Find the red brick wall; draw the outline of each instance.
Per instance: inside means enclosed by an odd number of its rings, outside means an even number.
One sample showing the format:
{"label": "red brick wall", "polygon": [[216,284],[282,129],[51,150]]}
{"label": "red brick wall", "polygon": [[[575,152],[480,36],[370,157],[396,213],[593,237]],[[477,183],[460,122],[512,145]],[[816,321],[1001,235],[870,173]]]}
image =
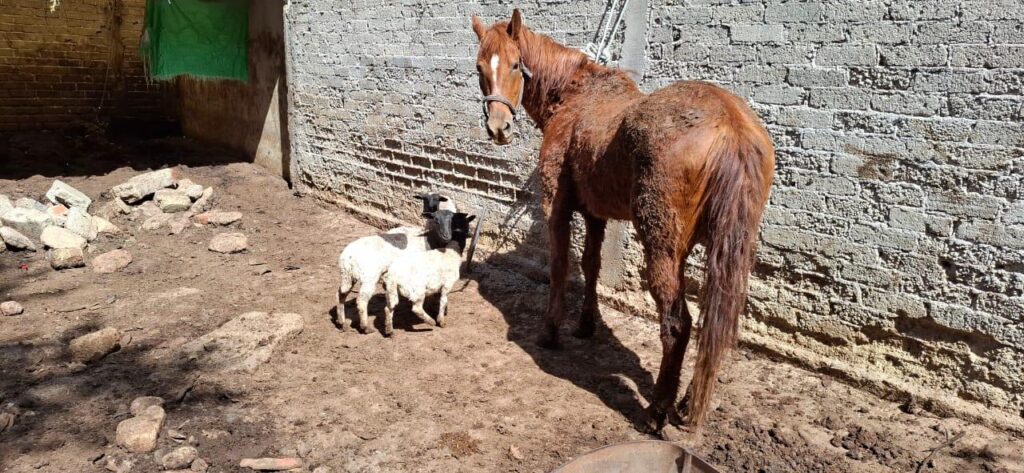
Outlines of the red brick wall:
{"label": "red brick wall", "polygon": [[47,0],[0,0],[0,131],[67,128],[112,118],[159,117],[168,115],[171,104],[168,85],[147,84],[137,49],[143,25],[145,0],[63,0],[52,13]]}

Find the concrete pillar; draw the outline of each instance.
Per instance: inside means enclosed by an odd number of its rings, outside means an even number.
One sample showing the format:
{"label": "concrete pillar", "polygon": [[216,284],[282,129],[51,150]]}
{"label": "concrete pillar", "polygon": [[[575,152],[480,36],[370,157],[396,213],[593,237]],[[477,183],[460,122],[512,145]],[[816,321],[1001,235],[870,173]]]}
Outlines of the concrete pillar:
{"label": "concrete pillar", "polygon": [[[648,0],[631,0],[623,16],[624,29],[624,39],[618,66],[628,71],[635,82],[641,83],[646,67],[647,25]],[[606,230],[606,237],[602,247],[602,267],[600,275],[601,283],[608,287],[616,288],[620,286],[623,280],[624,270],[623,252],[625,243],[628,237],[628,223],[623,221],[610,221]]]}

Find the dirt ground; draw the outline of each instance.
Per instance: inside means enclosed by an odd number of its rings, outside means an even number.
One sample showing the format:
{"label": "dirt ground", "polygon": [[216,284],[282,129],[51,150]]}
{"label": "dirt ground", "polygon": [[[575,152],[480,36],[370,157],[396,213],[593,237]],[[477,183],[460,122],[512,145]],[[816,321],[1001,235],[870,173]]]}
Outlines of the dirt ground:
{"label": "dirt ground", "polygon": [[[104,457],[128,455],[114,445],[114,430],[136,396],[157,395],[167,399],[167,421],[158,444],[179,445],[166,430],[178,430],[215,472],[238,472],[241,457],[302,456],[306,472],[325,465],[333,472],[546,472],[591,449],[627,440],[651,438],[634,427],[652,387],[660,351],[656,324],[604,309],[604,327],[593,340],[581,341],[566,335],[562,351],[544,351],[533,344],[547,287],[483,264],[452,295],[447,328],[430,330],[402,305],[393,339],[381,337],[383,296],[370,304],[375,330],[367,335],[340,332],[332,311],[338,279],[335,259],[347,241],[379,231],[337,209],[294,194],[284,182],[249,164],[196,165],[222,156],[203,154],[187,143],[172,141],[115,150],[99,169],[44,163],[40,175],[6,166],[0,176],[0,194],[40,198],[57,175],[103,204],[102,192],[153,164],[178,164],[191,180],[215,188],[219,209],[240,211],[245,216],[232,228],[249,236],[249,251],[225,256],[207,250],[208,242],[222,228],[192,227],[177,235],[138,229],[140,221],[116,220],[126,234],[100,237],[88,257],[123,246],[135,259],[124,272],[100,275],[87,267],[58,272],[49,268],[44,253],[0,253],[0,298],[22,302],[25,314],[0,318],[0,411],[16,413],[14,426],[0,434],[0,472],[103,472]],[[881,400],[843,383],[740,349],[719,381],[718,401],[705,434],[692,449],[726,472],[1024,472],[1024,440],[1005,433]],[[305,325],[301,333],[279,345],[270,360],[251,374],[207,371],[182,363],[173,355],[178,347],[249,311],[299,313]],[[71,338],[102,327],[116,327],[132,337],[121,350],[87,365],[69,363],[64,347]],[[158,471],[151,454],[133,455],[136,472]],[[938,447],[928,464],[918,463]]]}

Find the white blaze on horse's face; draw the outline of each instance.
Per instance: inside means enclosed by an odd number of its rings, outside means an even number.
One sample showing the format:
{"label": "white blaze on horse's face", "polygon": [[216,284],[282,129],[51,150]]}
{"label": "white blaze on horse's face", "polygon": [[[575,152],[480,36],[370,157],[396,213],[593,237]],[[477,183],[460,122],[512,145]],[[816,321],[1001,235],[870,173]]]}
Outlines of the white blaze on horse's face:
{"label": "white blaze on horse's face", "polygon": [[[492,78],[491,86],[497,86],[498,82],[497,78],[497,74],[498,68],[500,64],[500,58],[497,54],[493,54],[490,59],[490,63]],[[500,93],[500,91],[492,91],[492,93]]]}
{"label": "white blaze on horse's face", "polygon": [[480,47],[477,58],[477,69],[482,95],[486,132],[495,144],[504,145],[511,142],[516,111],[520,106],[525,82],[525,76],[522,68],[518,41],[522,26],[521,17],[516,9],[509,24],[489,28],[484,26],[478,17],[473,16],[473,29],[480,41]]}

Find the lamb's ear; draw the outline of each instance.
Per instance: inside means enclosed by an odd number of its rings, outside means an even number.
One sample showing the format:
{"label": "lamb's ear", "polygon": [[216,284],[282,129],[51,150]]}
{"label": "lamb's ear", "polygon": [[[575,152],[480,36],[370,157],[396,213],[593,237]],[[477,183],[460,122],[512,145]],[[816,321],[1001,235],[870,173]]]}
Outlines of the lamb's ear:
{"label": "lamb's ear", "polygon": [[467,217],[466,222],[467,223],[472,222],[476,217],[475,215],[471,215]]}
{"label": "lamb's ear", "polygon": [[446,202],[450,200],[448,198],[443,196],[438,196],[439,202]]}
{"label": "lamb's ear", "polygon": [[421,215],[422,217],[427,218],[432,218],[434,217],[434,213],[432,212],[423,212]]}
{"label": "lamb's ear", "polygon": [[486,32],[486,28],[478,16],[474,15],[472,17],[472,27],[478,38],[478,40],[482,40],[484,35]]}
{"label": "lamb's ear", "polygon": [[419,200],[425,200],[425,198],[423,195],[419,194],[413,194],[413,196],[412,197]]}
{"label": "lamb's ear", "polygon": [[522,17],[521,13],[517,7],[513,12],[511,20],[508,25],[507,32],[513,40],[518,40],[522,27]]}

